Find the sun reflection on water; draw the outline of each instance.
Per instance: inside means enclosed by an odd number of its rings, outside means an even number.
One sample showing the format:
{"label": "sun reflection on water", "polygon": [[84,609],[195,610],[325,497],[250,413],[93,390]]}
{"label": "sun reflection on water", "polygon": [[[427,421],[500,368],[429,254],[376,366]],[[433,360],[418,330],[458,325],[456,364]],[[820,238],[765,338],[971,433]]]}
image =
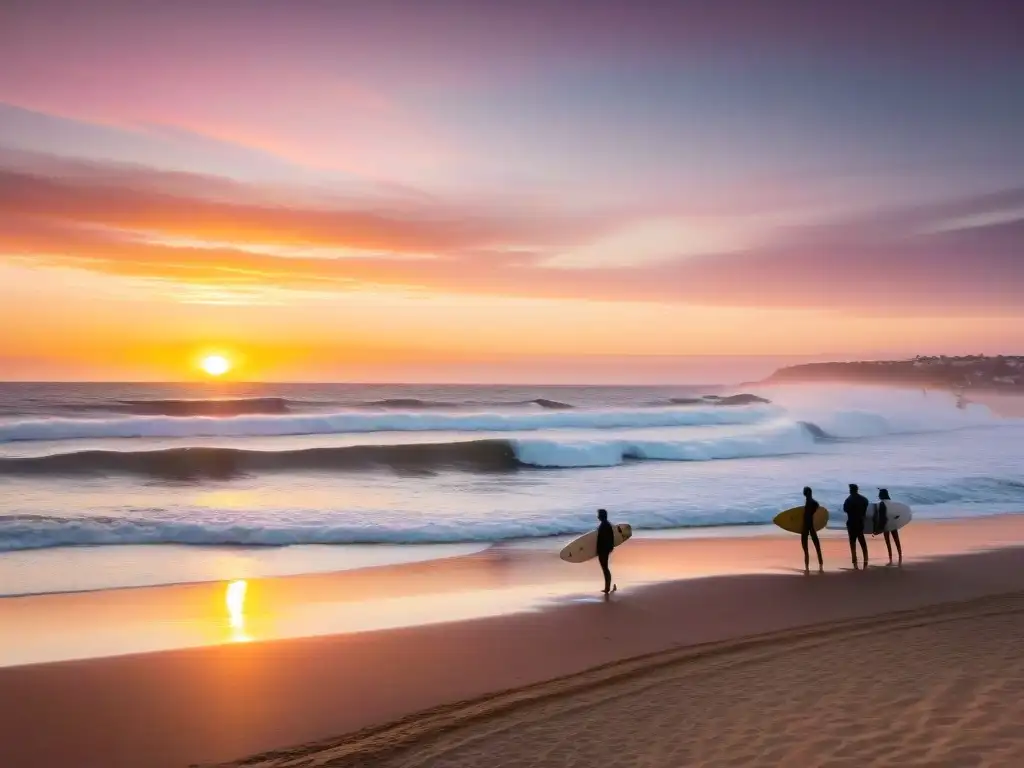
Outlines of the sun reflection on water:
{"label": "sun reflection on water", "polygon": [[226,588],[225,599],[232,642],[248,642],[253,639],[245,632],[245,603],[248,583],[244,580],[236,580],[227,584]]}

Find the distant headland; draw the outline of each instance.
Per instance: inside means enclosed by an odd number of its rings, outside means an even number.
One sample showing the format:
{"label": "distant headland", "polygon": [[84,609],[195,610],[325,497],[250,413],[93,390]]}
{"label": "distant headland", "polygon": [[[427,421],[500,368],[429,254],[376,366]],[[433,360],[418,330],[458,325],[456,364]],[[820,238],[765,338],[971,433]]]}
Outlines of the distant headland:
{"label": "distant headland", "polygon": [[993,389],[1024,392],[1024,356],[996,356],[974,355],[970,356],[920,356],[906,360],[809,363],[780,368],[761,383],[770,383],[848,382],[957,389]]}

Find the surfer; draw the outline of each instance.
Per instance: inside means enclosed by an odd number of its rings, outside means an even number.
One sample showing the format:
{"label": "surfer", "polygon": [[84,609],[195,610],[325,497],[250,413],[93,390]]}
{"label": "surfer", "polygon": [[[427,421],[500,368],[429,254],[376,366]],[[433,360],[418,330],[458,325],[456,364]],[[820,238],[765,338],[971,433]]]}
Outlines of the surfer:
{"label": "surfer", "polygon": [[857,544],[859,544],[863,553],[864,569],[868,567],[868,552],[865,537],[865,521],[869,503],[867,499],[859,493],[859,487],[855,484],[849,484],[849,495],[844,504],[843,509],[847,516],[847,528],[853,565],[855,570],[858,566],[857,557]]}
{"label": "surfer", "polygon": [[813,518],[820,505],[813,497],[812,489],[804,486],[803,493],[805,500],[801,540],[805,564],[805,572],[809,572],[809,561],[808,538],[812,539],[817,555],[819,570],[823,570],[823,558],[819,540],[814,525]]}
{"label": "surfer", "polygon": [[614,545],[614,530],[607,518],[607,511],[599,508],[597,515],[600,522],[597,532],[597,555],[604,578],[604,586],[603,593],[607,596],[612,590],[612,576],[609,566],[609,561]]}
{"label": "surfer", "polygon": [[889,492],[884,488],[879,490],[879,499],[875,524],[875,534],[880,531],[883,533],[885,543],[887,548],[890,565],[893,561],[892,546],[892,540],[896,545],[899,564],[902,564],[902,549],[898,531],[891,531],[884,530],[887,518],[886,501],[892,501]]}

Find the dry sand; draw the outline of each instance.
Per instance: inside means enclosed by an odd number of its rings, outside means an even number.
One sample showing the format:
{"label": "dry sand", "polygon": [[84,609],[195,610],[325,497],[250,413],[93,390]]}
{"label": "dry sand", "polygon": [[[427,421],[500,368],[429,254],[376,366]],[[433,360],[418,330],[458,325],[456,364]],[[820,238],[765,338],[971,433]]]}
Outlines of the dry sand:
{"label": "dry sand", "polygon": [[387,727],[232,764],[258,768],[300,768],[354,766],[366,768],[467,768],[471,766],[585,766],[626,767],[799,765],[804,766],[1024,766],[1024,651],[1024,593],[905,613],[698,647],[605,666],[599,670],[415,716]]}

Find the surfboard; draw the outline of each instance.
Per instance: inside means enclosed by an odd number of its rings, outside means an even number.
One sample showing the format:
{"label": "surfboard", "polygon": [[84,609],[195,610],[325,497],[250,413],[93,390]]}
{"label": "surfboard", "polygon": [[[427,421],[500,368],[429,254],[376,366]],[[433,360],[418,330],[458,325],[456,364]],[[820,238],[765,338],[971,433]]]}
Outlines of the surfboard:
{"label": "surfboard", "polygon": [[[583,562],[597,557],[597,529],[577,538],[565,546],[560,553],[561,559],[568,562],[577,563]],[[614,538],[614,547],[618,547],[632,536],[632,527],[628,524],[613,524]]]}
{"label": "surfboard", "polygon": [[[802,532],[804,508],[802,504],[801,506],[791,508],[779,513],[773,520],[773,523],[784,530],[798,534]],[[813,519],[814,528],[817,532],[822,529],[827,525],[829,518],[829,511],[824,507],[820,505],[814,514]]]}
{"label": "surfboard", "polygon": [[[900,530],[912,520],[912,512],[908,505],[894,501],[885,501],[887,521],[884,530],[890,532]],[[878,509],[878,502],[872,502],[869,506],[865,521],[865,532],[869,534],[874,533],[874,522]]]}

